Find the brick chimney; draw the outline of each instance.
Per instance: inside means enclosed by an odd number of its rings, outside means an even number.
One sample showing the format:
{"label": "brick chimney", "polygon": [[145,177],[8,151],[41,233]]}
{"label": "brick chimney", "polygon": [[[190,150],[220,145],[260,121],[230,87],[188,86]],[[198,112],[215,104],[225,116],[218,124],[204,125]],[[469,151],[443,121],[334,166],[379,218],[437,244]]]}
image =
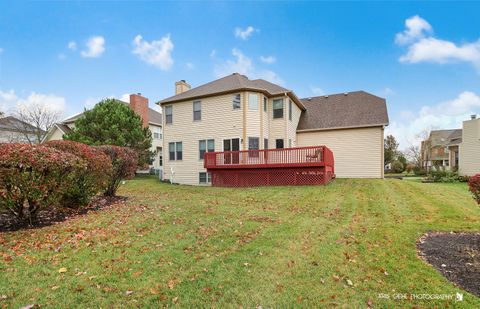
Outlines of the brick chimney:
{"label": "brick chimney", "polygon": [[181,80],[175,83],[175,93],[176,95],[187,91],[191,89],[191,87],[185,80]]}
{"label": "brick chimney", "polygon": [[131,94],[130,97],[130,108],[133,110],[142,118],[144,127],[148,127],[149,123],[148,114],[149,109],[148,104],[148,99],[144,97],[139,93],[135,94]]}

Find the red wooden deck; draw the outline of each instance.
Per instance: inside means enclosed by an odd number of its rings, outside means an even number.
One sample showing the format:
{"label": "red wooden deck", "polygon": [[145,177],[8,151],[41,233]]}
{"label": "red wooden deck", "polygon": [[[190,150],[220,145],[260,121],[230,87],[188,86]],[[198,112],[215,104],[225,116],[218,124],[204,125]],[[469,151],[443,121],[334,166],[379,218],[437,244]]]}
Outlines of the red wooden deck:
{"label": "red wooden deck", "polygon": [[327,184],[334,176],[334,160],[333,153],[327,146],[312,146],[305,147],[278,149],[237,151],[217,152],[206,152],[204,158],[204,166],[211,175],[213,186],[234,187],[266,186],[279,185],[322,185]]}

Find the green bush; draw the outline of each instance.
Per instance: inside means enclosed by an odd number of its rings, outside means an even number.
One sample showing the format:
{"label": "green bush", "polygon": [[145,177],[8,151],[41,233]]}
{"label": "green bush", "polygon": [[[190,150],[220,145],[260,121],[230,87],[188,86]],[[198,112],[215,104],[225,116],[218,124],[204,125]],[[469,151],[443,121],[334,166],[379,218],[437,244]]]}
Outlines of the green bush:
{"label": "green bush", "polygon": [[83,173],[87,168],[87,164],[79,157],[56,149],[44,146],[35,146],[23,144],[0,144],[0,208],[8,211],[22,221],[32,223],[36,220],[38,212],[43,209],[57,205],[61,198],[63,193],[71,184],[75,182],[79,174]]}
{"label": "green bush", "polygon": [[104,192],[104,196],[114,196],[122,180],[127,179],[133,178],[135,174],[138,163],[139,158],[137,152],[129,148],[117,146],[108,145],[106,146],[98,146],[98,148],[110,158],[112,163],[112,169],[108,175],[108,181],[106,189]]}
{"label": "green bush", "polygon": [[397,160],[392,163],[392,168],[393,172],[398,173],[402,173],[404,171],[404,167],[402,163],[399,161]]}
{"label": "green bush", "polygon": [[447,170],[436,169],[436,170],[432,169],[429,173],[427,179],[431,180],[435,182],[451,183],[455,182],[459,182],[461,177],[456,172]]}
{"label": "green bush", "polygon": [[426,176],[427,174],[426,170],[422,167],[416,166],[413,168],[413,171],[416,177],[417,176]]}
{"label": "green bush", "polygon": [[111,173],[112,165],[110,158],[97,148],[80,143],[71,141],[51,141],[44,145],[57,149],[61,151],[75,155],[84,160],[87,165],[86,169],[77,174],[74,182],[67,186],[62,194],[60,204],[67,207],[76,208],[88,205],[92,197],[106,188],[108,183],[108,177]]}

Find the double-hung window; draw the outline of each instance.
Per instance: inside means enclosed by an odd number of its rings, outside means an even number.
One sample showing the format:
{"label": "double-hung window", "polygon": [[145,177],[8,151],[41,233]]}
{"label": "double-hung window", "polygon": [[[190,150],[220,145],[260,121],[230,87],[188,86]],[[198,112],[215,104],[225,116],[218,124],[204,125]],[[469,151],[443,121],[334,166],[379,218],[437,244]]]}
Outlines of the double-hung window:
{"label": "double-hung window", "polygon": [[165,123],[168,124],[172,124],[173,122],[173,109],[172,105],[167,105],[169,106],[165,106]]}
{"label": "double-hung window", "polygon": [[182,142],[170,142],[169,145],[169,160],[171,161],[178,160],[182,160],[183,156],[183,149]]}
{"label": "double-hung window", "polygon": [[258,110],[258,95],[255,93],[249,93],[248,100],[249,98],[248,102],[249,110]]}
{"label": "double-hung window", "polygon": [[288,109],[288,116],[290,121],[292,121],[292,102],[293,101],[289,100]]}
{"label": "double-hung window", "polygon": [[266,137],[264,140],[264,149],[269,149],[268,142],[269,141]]}
{"label": "double-hung window", "polygon": [[214,139],[209,139],[207,140],[200,140],[199,143],[199,159],[203,161],[204,157],[205,152],[215,152]]}
{"label": "double-hung window", "polygon": [[282,139],[276,139],[276,147],[277,149],[281,149],[284,148],[284,140]]}
{"label": "double-hung window", "polygon": [[279,118],[283,118],[283,112],[284,108],[283,99],[274,99],[273,102],[273,118],[275,119]]}
{"label": "double-hung window", "polygon": [[193,119],[194,121],[198,121],[201,120],[201,101],[194,101],[193,104]]}
{"label": "double-hung window", "polygon": [[267,99],[265,96],[263,99],[263,108],[264,112],[267,112]]}
{"label": "double-hung window", "polygon": [[241,95],[239,94],[235,94],[233,95],[232,106],[233,110],[236,110],[241,108]]}

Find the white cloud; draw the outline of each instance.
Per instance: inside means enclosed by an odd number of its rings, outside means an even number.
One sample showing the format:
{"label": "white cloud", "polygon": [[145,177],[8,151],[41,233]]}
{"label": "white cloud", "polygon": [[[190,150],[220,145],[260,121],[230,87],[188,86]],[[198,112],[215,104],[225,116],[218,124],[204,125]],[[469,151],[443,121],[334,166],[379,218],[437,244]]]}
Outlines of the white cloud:
{"label": "white cloud", "polygon": [[310,89],[313,94],[317,96],[325,95],[325,91],[321,88],[316,86],[311,86]]}
{"label": "white cloud", "polygon": [[425,37],[425,35],[433,32],[431,25],[425,20],[417,15],[407,19],[405,22],[406,29],[402,32],[397,34],[395,40],[396,43],[401,45],[410,43],[418,39]]}
{"label": "white cloud", "polygon": [[174,45],[170,38],[170,34],[168,34],[159,40],[150,42],[143,40],[142,36],[138,35],[134,38],[133,42],[134,48],[132,52],[138,56],[141,60],[147,63],[157,67],[162,70],[166,71],[170,69],[174,62],[171,54],[173,50]]}
{"label": "white cloud", "polygon": [[469,91],[465,91],[459,94],[457,98],[447,101],[439,103],[433,106],[423,106],[419,112],[403,111],[400,114],[400,119],[391,122],[386,129],[386,134],[393,134],[396,138],[400,145],[400,149],[404,149],[411,144],[419,145],[422,139],[417,135],[425,130],[429,130],[433,128],[438,129],[446,129],[461,128],[463,121],[470,119],[470,114],[480,114],[480,96],[473,92]]}
{"label": "white cloud", "polygon": [[467,42],[461,44],[457,44],[453,42],[436,38],[432,36],[433,30],[429,23],[418,16],[415,16],[406,20],[406,30],[396,35],[395,42],[399,45],[407,45],[407,52],[399,58],[399,61],[405,63],[412,63],[429,62],[442,64],[456,62],[465,62],[473,64],[480,71],[480,39],[472,43]]}
{"label": "white cloud", "polygon": [[82,57],[86,57],[91,58],[100,57],[103,53],[105,50],[105,41],[104,37],[100,36],[91,36],[86,43],[86,45],[87,49],[82,51],[81,52]]}
{"label": "white cloud", "polygon": [[210,54],[210,57],[213,58],[216,56],[216,50],[214,49],[213,48]]}
{"label": "white cloud", "polygon": [[125,102],[130,103],[130,94],[128,93],[123,94],[120,98],[120,100]]}
{"label": "white cloud", "polygon": [[461,45],[457,45],[451,42],[430,37],[431,38],[425,38],[409,46],[407,53],[400,57],[400,61],[408,63],[431,62],[443,64],[446,63],[458,61],[469,62],[480,68],[480,40],[473,43],[465,43]]}
{"label": "white cloud", "polygon": [[260,59],[263,62],[269,64],[275,63],[276,62],[276,58],[273,56],[261,56]]}
{"label": "white cloud", "polygon": [[193,63],[189,62],[188,62],[186,63],[185,64],[185,65],[188,70],[192,70],[195,69],[195,65]]}
{"label": "white cloud", "polygon": [[394,90],[389,87],[386,87],[384,88],[377,93],[381,94],[379,95],[385,97],[390,97],[395,95],[397,93]]}
{"label": "white cloud", "polygon": [[100,99],[92,97],[89,97],[85,100],[84,107],[88,109],[92,109],[99,101],[100,103]]}
{"label": "white cloud", "polygon": [[63,112],[65,108],[65,98],[56,95],[50,94],[44,94],[33,92],[31,92],[28,96],[24,97],[18,96],[13,89],[9,89],[11,90],[5,91],[0,90],[0,110],[4,112],[12,112],[17,109],[28,108],[33,105],[38,105],[42,106],[48,110],[59,112]]}
{"label": "white cloud", "polygon": [[77,45],[75,41],[70,41],[67,46],[69,48],[67,49],[75,50],[77,49]]}
{"label": "white cloud", "polygon": [[235,59],[233,60],[228,60],[215,66],[214,73],[216,77],[223,77],[230,74],[235,73],[239,73],[247,76],[250,78],[259,78],[264,79],[268,81],[282,85],[284,84],[284,81],[274,72],[270,70],[260,69],[256,68],[252,61],[252,59],[243,54],[240,50],[236,49],[232,49],[232,54]]}
{"label": "white cloud", "polygon": [[249,26],[245,29],[241,29],[243,28],[237,27],[235,30],[235,37],[245,40],[249,38],[254,32],[258,31],[259,30],[251,26]]}
{"label": "white cloud", "polygon": [[63,112],[65,108],[65,98],[58,96],[50,94],[44,94],[32,92],[29,96],[25,98],[19,98],[16,104],[18,108],[27,108],[32,105],[42,105],[47,109],[52,111]]}

